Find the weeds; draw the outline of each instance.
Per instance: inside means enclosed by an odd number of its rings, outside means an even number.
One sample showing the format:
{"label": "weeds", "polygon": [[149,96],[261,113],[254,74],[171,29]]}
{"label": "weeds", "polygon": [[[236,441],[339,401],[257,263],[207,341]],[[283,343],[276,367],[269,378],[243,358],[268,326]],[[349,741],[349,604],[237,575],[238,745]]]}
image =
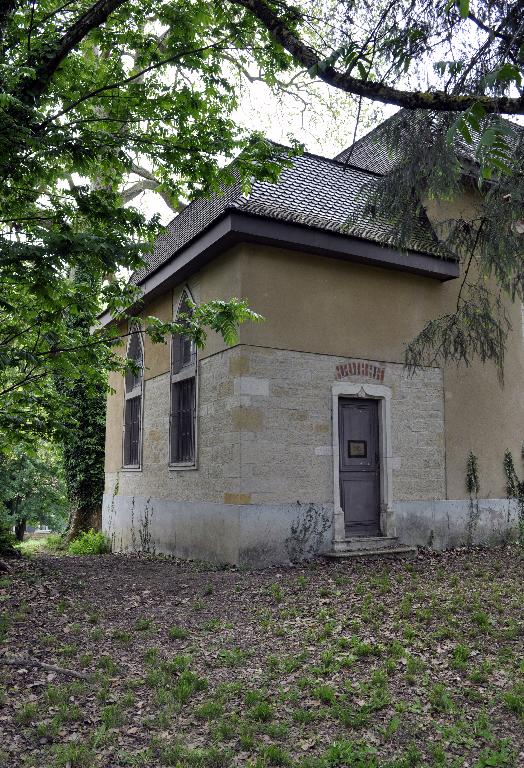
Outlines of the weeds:
{"label": "weeds", "polygon": [[169,631],[169,637],[174,640],[181,640],[186,639],[188,635],[187,631],[182,628],[178,626],[172,626]]}
{"label": "weeds", "polygon": [[272,706],[266,701],[260,701],[253,705],[248,711],[248,716],[253,720],[261,722],[268,722],[273,719],[274,715],[274,710]]}
{"label": "weeds", "polygon": [[82,556],[91,555],[100,555],[110,553],[110,542],[103,532],[91,530],[81,533],[79,537],[70,542],[67,550],[69,554]]}

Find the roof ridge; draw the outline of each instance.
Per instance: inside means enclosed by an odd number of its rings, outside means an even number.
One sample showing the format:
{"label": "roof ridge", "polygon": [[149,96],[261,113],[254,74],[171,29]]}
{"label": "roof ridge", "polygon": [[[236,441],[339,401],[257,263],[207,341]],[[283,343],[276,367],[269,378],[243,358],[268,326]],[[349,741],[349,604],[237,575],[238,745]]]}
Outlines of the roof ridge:
{"label": "roof ridge", "polygon": [[356,147],[364,141],[368,139],[382,128],[389,122],[394,118],[407,110],[401,108],[396,112],[391,115],[384,120],[379,123],[369,130],[359,138],[343,149],[335,156],[334,161],[342,155],[348,152],[351,148]]}
{"label": "roof ridge", "polygon": [[336,157],[334,158],[317,154],[309,151],[305,151],[296,157],[299,158],[305,156],[311,157],[318,160],[341,167],[344,169],[349,168],[365,175],[379,176],[383,176],[382,173],[363,168],[359,166],[344,162],[343,160],[338,160]]}

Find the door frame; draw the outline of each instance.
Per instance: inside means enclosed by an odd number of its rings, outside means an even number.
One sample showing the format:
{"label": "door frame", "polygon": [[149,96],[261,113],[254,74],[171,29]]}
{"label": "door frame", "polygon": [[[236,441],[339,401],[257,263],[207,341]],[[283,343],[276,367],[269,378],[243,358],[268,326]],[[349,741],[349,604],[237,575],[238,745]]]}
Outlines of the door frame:
{"label": "door frame", "polygon": [[342,544],[345,540],[345,526],[344,511],[341,505],[339,468],[340,464],[339,423],[339,397],[361,398],[378,400],[379,458],[380,456],[380,531],[383,536],[395,536],[393,525],[392,495],[391,404],[392,393],[390,387],[364,382],[360,383],[348,382],[336,382],[332,386],[333,457],[334,493],[334,513],[333,540],[335,551],[338,543]]}

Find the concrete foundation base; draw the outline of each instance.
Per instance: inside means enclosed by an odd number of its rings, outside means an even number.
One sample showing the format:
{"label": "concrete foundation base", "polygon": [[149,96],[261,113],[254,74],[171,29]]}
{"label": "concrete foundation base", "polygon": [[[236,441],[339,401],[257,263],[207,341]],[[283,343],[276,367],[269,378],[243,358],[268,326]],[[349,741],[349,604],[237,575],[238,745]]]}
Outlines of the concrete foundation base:
{"label": "concrete foundation base", "polygon": [[330,549],[333,511],[332,505],[312,504],[299,504],[232,505],[200,502],[180,502],[149,497],[110,496],[105,494],[103,510],[103,530],[110,537],[114,551],[160,553],[217,563],[227,563],[251,567],[262,567],[274,564],[293,563],[309,559]]}
{"label": "concrete foundation base", "polygon": [[480,499],[472,505],[468,500],[445,500],[410,502],[399,502],[394,505],[395,532],[402,544],[429,547],[438,550],[449,549],[461,546],[474,545],[493,546],[503,544],[517,535],[518,519],[516,504],[505,499]]}
{"label": "concrete foundation base", "polygon": [[[277,564],[296,563],[333,551],[333,506],[328,504],[312,503],[243,505],[197,502],[181,502],[150,497],[113,495],[105,494],[103,510],[103,529],[111,539],[113,550],[119,552],[140,552],[164,554],[216,563],[227,563],[256,568]],[[394,503],[392,516],[399,545],[429,547],[440,550],[467,545],[495,545],[503,543],[516,536],[518,524],[516,505],[504,499],[483,499],[471,506],[469,500],[447,500]]]}

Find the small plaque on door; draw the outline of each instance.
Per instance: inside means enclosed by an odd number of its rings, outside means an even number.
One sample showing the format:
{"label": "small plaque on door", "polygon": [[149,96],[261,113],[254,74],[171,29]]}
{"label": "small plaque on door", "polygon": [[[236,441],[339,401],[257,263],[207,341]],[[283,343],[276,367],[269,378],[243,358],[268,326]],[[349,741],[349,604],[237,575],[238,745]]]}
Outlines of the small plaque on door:
{"label": "small plaque on door", "polygon": [[348,440],[348,458],[367,458],[367,441],[358,441]]}

